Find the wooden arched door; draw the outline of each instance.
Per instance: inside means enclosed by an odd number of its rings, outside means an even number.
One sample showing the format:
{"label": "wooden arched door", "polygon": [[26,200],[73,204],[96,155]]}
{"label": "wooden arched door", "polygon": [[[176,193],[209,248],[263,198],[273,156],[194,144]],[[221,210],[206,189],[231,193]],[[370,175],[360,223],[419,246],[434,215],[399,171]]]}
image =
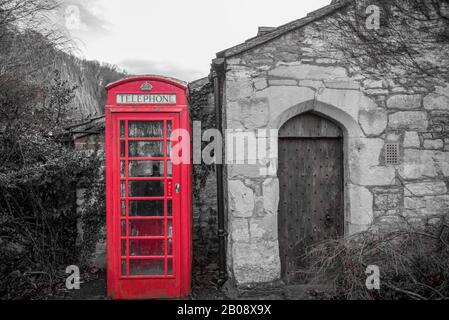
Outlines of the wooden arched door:
{"label": "wooden arched door", "polygon": [[279,132],[279,168],[278,173],[280,184],[279,224],[279,236],[282,276],[284,281],[288,283],[299,283],[303,281],[306,264],[303,256],[311,245],[340,236],[344,235],[344,197],[343,134],[341,129],[331,121],[312,113],[307,113],[295,117],[286,122]]}

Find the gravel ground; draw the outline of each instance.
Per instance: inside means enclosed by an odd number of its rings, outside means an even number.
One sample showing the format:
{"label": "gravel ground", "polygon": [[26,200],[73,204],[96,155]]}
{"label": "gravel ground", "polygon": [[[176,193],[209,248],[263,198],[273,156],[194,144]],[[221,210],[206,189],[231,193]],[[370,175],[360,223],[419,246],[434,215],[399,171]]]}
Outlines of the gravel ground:
{"label": "gravel ground", "polygon": [[[86,274],[82,278],[81,286],[80,290],[74,290],[60,289],[56,295],[49,296],[48,299],[53,300],[107,300],[106,287],[106,272],[102,270],[96,270],[96,271]],[[197,279],[194,278],[192,282],[192,294],[189,300],[224,300],[228,299],[225,294],[221,291],[216,283],[216,279],[215,274],[211,274],[202,276]]]}

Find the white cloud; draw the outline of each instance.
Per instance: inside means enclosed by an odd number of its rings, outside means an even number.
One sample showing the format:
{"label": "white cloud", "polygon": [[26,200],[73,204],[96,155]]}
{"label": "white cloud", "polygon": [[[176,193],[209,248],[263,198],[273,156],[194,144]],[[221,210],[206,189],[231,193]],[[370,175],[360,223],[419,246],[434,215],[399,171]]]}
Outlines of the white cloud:
{"label": "white cloud", "polygon": [[142,0],[64,0],[65,5],[78,5],[80,9],[80,29],[73,32],[75,38],[83,44],[82,50],[84,57],[111,63],[127,68],[129,73],[157,73],[186,80],[208,76],[211,61],[217,52],[243,42],[256,35],[258,26],[278,26],[303,17],[309,12],[329,4],[331,0],[278,0],[274,3],[270,0],[228,0],[224,2],[216,0],[178,0],[164,1]]}
{"label": "white cloud", "polygon": [[179,66],[166,62],[160,62],[148,60],[132,59],[126,59],[120,62],[119,61],[119,66],[125,69],[129,74],[134,75],[160,75],[172,77],[177,78],[181,80],[188,81],[192,81],[200,78],[204,76],[201,71],[192,68],[188,68],[188,66]]}
{"label": "white cloud", "polygon": [[76,37],[84,34],[93,35],[100,35],[108,32],[108,28],[109,24],[102,13],[104,12],[105,8],[103,8],[98,0],[61,0],[61,6],[62,16],[64,19],[64,23],[67,29],[72,32]]}
{"label": "white cloud", "polygon": [[70,4],[70,5],[66,6],[64,13],[65,24],[68,30],[79,31],[88,31],[88,29],[87,25],[82,22],[81,17],[80,10],[78,6]]}

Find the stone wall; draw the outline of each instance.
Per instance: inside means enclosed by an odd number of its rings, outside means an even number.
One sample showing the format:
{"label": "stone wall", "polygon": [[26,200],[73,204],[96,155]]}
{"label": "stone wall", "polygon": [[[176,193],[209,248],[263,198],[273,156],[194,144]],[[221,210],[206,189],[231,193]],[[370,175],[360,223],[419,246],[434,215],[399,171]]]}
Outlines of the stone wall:
{"label": "stone wall", "polygon": [[[86,226],[83,223],[83,214],[88,205],[88,197],[86,197],[86,188],[87,186],[80,184],[76,191],[76,197],[77,213],[79,217],[77,224],[77,229],[78,233],[77,244],[81,249],[81,257],[88,260],[83,262],[89,263],[90,266],[102,269],[106,269],[106,225],[101,226],[100,231],[96,235],[89,234],[85,235],[85,230]],[[75,149],[79,152],[89,153],[97,150],[100,155],[104,155],[104,134],[101,129],[98,134],[75,136],[74,141]],[[90,248],[85,244],[91,238],[96,239],[95,247],[92,253]],[[101,175],[105,174],[104,161],[103,166],[98,170],[101,170]],[[104,181],[104,176],[100,178]],[[98,181],[100,187],[101,181]]]}
{"label": "stone wall", "polygon": [[[214,165],[209,166],[204,164],[194,164],[193,169],[193,207],[194,231],[193,235],[194,265],[194,271],[196,276],[200,277],[207,273],[216,272],[218,268],[218,237],[217,202],[217,187],[215,167]],[[201,128],[202,132],[215,127],[215,112],[213,86],[206,77],[190,84],[192,95],[192,101],[190,105],[190,109],[192,121],[201,122]]]}
{"label": "stone wall", "polygon": [[101,133],[97,134],[85,135],[86,136],[76,137],[74,140],[75,149],[78,151],[99,150],[103,150],[104,152],[104,132],[103,134],[101,130]]}
{"label": "stone wall", "polygon": [[[86,234],[85,227],[83,220],[84,209],[87,205],[86,200],[86,189],[81,186],[76,190],[76,195],[77,213],[80,217],[77,222],[77,229],[78,235],[76,243],[80,249],[81,253],[81,259],[85,259],[88,261],[81,261],[89,266],[94,267],[101,269],[106,269],[107,258],[106,253],[107,248],[106,243],[106,225],[102,225],[98,233],[96,234]],[[92,252],[90,247],[86,245],[89,236],[97,241],[94,242],[95,245]]]}
{"label": "stone wall", "polygon": [[[391,223],[401,214],[413,220],[424,222],[449,209],[449,86],[431,87],[408,87],[392,80],[371,78],[348,67],[340,53],[323,50],[325,44],[320,39],[315,24],[310,24],[250,50],[226,59],[227,71],[225,85],[225,128],[243,130],[256,135],[260,129],[278,129],[289,119],[304,112],[313,111],[331,119],[338,123],[344,131],[345,173],[345,215],[346,235],[367,229],[374,222]],[[280,270],[277,219],[277,210],[279,198],[279,185],[276,172],[277,157],[258,157],[259,164],[241,164],[230,160],[227,165],[229,217],[228,266],[231,275],[238,285],[279,280]],[[386,165],[384,151],[388,142],[400,143],[400,161],[398,165]],[[262,175],[260,171],[264,167],[273,168]]]}

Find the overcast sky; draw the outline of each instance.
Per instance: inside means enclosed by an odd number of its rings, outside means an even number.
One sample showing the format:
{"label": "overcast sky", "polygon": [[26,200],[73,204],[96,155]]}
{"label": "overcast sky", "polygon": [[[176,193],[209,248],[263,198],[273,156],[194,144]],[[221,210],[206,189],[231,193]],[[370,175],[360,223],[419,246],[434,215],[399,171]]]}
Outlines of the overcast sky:
{"label": "overcast sky", "polygon": [[208,75],[211,60],[217,52],[243,42],[256,35],[258,26],[278,26],[303,17],[308,13],[329,4],[331,0],[157,0],[62,0],[61,16],[72,37],[76,38],[81,56],[87,59],[101,61],[115,64],[133,74],[158,74],[175,77],[187,81],[191,81]]}

